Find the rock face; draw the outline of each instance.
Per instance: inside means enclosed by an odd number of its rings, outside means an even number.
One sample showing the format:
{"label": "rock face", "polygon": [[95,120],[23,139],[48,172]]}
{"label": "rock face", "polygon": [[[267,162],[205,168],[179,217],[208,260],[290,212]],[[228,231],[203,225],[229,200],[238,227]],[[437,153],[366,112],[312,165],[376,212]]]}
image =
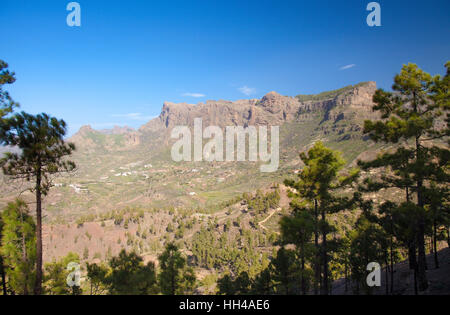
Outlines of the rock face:
{"label": "rock face", "polygon": [[251,111],[257,102],[257,100],[242,100],[234,102],[226,101],[209,101],[195,105],[183,103],[177,104],[169,102],[165,102],[161,113],[159,117],[145,125],[140,129],[141,131],[150,130],[154,130],[162,127],[167,129],[171,129],[176,126],[183,125],[192,126],[195,118],[202,118],[205,125],[215,125],[219,126],[238,125],[245,124],[251,117]]}
{"label": "rock face", "polygon": [[204,125],[216,125],[222,127],[233,125],[280,125],[286,122],[307,120],[311,115],[324,114],[326,120],[340,120],[347,117],[354,116],[364,119],[373,117],[372,108],[372,97],[376,90],[376,82],[366,82],[353,87],[348,87],[341,93],[334,97],[310,101],[302,101],[294,97],[283,96],[275,92],[268,93],[260,100],[218,101],[209,101],[195,105],[183,103],[178,104],[169,102],[165,102],[160,116],[140,128],[140,132],[155,131],[166,129],[170,130],[176,126],[192,126],[195,118],[202,118]]}
{"label": "rock face", "polygon": [[137,131],[127,127],[115,127],[111,130],[95,131],[89,126],[85,126],[70,140],[81,143],[85,146],[91,146],[96,144],[91,135],[122,136],[125,143],[121,143],[122,149],[143,144],[163,145],[170,138],[166,135],[176,126],[193,126],[195,118],[202,118],[203,126],[218,126],[224,128],[228,126],[258,126],[262,125],[281,126],[287,122],[301,122],[322,117],[319,126],[325,134],[335,131],[339,134],[343,134],[349,131],[356,131],[361,130],[364,119],[374,119],[375,115],[372,111],[372,97],[376,90],[376,82],[367,82],[335,91],[327,92],[317,95],[311,95],[294,97],[284,96],[272,91],[259,100],[255,99],[233,101],[208,101],[204,103],[195,104],[165,102],[160,115],[143,126]]}

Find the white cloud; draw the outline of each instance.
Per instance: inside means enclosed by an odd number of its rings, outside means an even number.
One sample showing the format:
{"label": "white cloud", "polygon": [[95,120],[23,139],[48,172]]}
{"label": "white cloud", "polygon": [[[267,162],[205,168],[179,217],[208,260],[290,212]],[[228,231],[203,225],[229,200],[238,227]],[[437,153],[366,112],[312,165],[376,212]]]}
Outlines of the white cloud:
{"label": "white cloud", "polygon": [[111,115],[112,117],[123,118],[131,120],[140,121],[147,121],[151,119],[155,118],[155,116],[146,116],[141,113],[128,113],[126,114],[119,114]]}
{"label": "white cloud", "polygon": [[248,96],[249,96],[256,93],[256,89],[254,88],[252,88],[245,86],[238,88],[239,91],[244,94]]}
{"label": "white cloud", "polygon": [[207,95],[200,93],[188,93],[190,92],[182,94],[182,96],[190,97],[199,98],[205,97]]}
{"label": "white cloud", "polygon": [[339,68],[339,70],[342,70],[340,71],[350,69],[356,66],[356,64],[348,64],[350,65],[346,65]]}

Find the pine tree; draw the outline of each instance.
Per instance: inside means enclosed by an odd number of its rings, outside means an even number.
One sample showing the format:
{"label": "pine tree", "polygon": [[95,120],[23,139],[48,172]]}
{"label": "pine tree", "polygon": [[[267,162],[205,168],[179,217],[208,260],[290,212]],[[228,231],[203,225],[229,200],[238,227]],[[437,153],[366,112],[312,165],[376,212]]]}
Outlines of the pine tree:
{"label": "pine tree", "polygon": [[[411,203],[414,183],[413,175],[409,171],[408,167],[411,157],[411,151],[403,148],[398,148],[397,152],[385,152],[379,155],[375,160],[369,161],[358,161],[358,165],[364,170],[389,167],[389,171],[382,171],[378,179],[372,176],[367,176],[359,187],[359,191],[363,193],[372,192],[377,192],[383,189],[397,188],[405,191],[405,200],[403,205],[407,205]],[[383,226],[388,233],[395,234],[393,226],[392,211],[397,205],[390,200],[379,206],[379,212],[384,215],[384,222]],[[410,269],[417,269],[416,252],[416,237],[414,233],[406,243],[408,251],[410,265]],[[369,207],[373,211],[373,204]],[[416,231],[411,229],[411,232]]]}
{"label": "pine tree", "polygon": [[[3,86],[7,84],[12,84],[16,81],[14,72],[11,73],[8,69],[8,64],[2,60],[0,60],[0,124],[3,123],[3,119],[9,114],[13,112],[14,108],[19,107],[19,104],[12,99],[8,92],[3,89]],[[2,136],[0,132],[0,137]]]}
{"label": "pine tree", "polygon": [[364,213],[363,213],[357,222],[354,230],[350,232],[351,245],[350,256],[350,261],[352,272],[352,276],[356,284],[356,294],[362,286],[365,290],[368,295],[372,292],[372,288],[368,288],[366,281],[366,268],[370,262],[374,262],[385,261],[387,244],[387,238],[384,232],[379,225],[371,222]]}
{"label": "pine tree", "polygon": [[450,196],[449,189],[446,187],[441,185],[437,185],[433,182],[432,182],[429,189],[426,190],[426,196],[425,194],[427,214],[428,215],[427,222],[430,222],[431,226],[432,251],[434,255],[434,264],[436,269],[440,268],[438,257],[438,242],[445,239],[443,236],[441,231],[447,227],[449,223],[450,215],[450,209],[449,204]]}
{"label": "pine tree", "polygon": [[[426,290],[428,286],[426,271],[425,234],[426,230],[426,209],[427,195],[430,191],[430,186],[433,182],[437,185],[449,186],[448,162],[450,154],[448,148],[449,124],[449,88],[450,62],[446,63],[447,73],[443,78],[437,76],[433,77],[420,69],[414,64],[404,65],[400,73],[394,79],[393,92],[387,92],[381,89],[376,91],[373,100],[375,104],[373,109],[380,112],[383,120],[365,122],[364,131],[373,140],[396,145],[393,153],[388,152],[376,159],[377,167],[391,168],[396,177],[397,183],[404,183],[407,193],[407,204],[414,208],[413,202],[418,207],[419,213],[416,224],[417,230],[413,242],[418,250],[417,273],[419,290]],[[410,202],[409,190],[415,193],[415,199]],[[392,183],[386,178],[382,178],[382,184],[387,185]],[[403,163],[401,168],[396,160]],[[438,140],[447,142],[436,144]],[[445,112],[447,117],[442,117]]]}
{"label": "pine tree", "polygon": [[185,294],[193,290],[196,279],[194,272],[191,268],[187,268],[187,264],[186,260],[182,255],[177,246],[173,243],[168,243],[166,246],[165,251],[158,257],[160,264],[161,271],[159,275],[159,280],[161,292],[166,295],[170,295]]}
{"label": "pine tree", "polygon": [[36,240],[35,233],[36,227],[32,217],[28,213],[28,207],[21,199],[8,204],[8,205],[1,214],[4,225],[2,231],[2,244],[0,251],[4,259],[5,270],[8,277],[9,288],[16,294],[27,295],[32,292],[35,282],[36,250]]}
{"label": "pine tree", "polygon": [[80,264],[80,259],[78,254],[70,252],[64,257],[57,261],[54,261],[45,265],[45,272],[43,280],[44,293],[48,295],[81,295],[81,288],[77,286],[69,287],[67,280],[68,277],[72,271],[67,269],[70,263],[75,263]]}
{"label": "pine tree", "polygon": [[159,289],[157,286],[157,280],[155,264],[152,261],[144,265],[143,258],[134,252],[128,253],[123,249],[119,255],[111,258],[108,263],[110,266],[93,264],[87,264],[87,277],[90,282],[90,295],[96,295],[108,293],[114,295],[138,295],[159,294]]}
{"label": "pine tree", "polygon": [[283,244],[292,244],[296,245],[297,250],[300,261],[300,273],[302,294],[305,295],[309,287],[309,271],[306,265],[311,259],[313,255],[313,250],[312,237],[314,230],[314,219],[308,211],[302,211],[300,207],[295,204],[299,200],[295,200],[291,203],[291,207],[294,207],[294,215],[289,217],[288,216],[281,218],[280,225]]}
{"label": "pine tree", "polygon": [[221,295],[235,295],[236,293],[233,280],[230,274],[226,274],[216,282],[219,289],[219,292],[217,292]]}
{"label": "pine tree", "polygon": [[267,295],[269,295],[273,293],[273,284],[272,275],[270,269],[271,268],[266,268],[256,277],[254,282],[252,286],[252,294]]}
{"label": "pine tree", "polygon": [[14,179],[19,180],[34,181],[34,186],[31,190],[35,192],[36,202],[36,213],[37,227],[36,231],[37,247],[36,252],[37,256],[36,281],[35,294],[40,295],[42,290],[42,196],[46,196],[52,186],[52,176],[64,172],[69,172],[75,170],[75,163],[66,159],[75,149],[74,144],[65,142],[64,137],[66,133],[66,124],[63,120],[59,120],[46,114],[41,114],[34,116],[23,112],[6,119],[6,123],[0,126],[2,136],[0,140],[3,144],[17,147],[21,149],[21,153],[6,153],[4,158],[0,160],[0,164],[4,173]]}
{"label": "pine tree", "polygon": [[276,257],[272,261],[272,277],[275,282],[280,288],[279,293],[286,295],[293,294],[294,289],[293,288],[295,283],[297,282],[299,271],[296,254],[294,251],[286,249],[282,246],[278,251]]}
{"label": "pine tree", "polygon": [[341,265],[343,270],[342,271],[344,279],[345,293],[349,292],[348,291],[349,282],[350,274],[350,256],[351,244],[350,233],[347,231],[342,234],[336,251],[337,259],[337,263]]}
{"label": "pine tree", "polygon": [[251,290],[252,282],[250,278],[248,273],[244,271],[237,276],[233,283],[234,293],[234,295],[245,295],[249,294]]}
{"label": "pine tree", "polygon": [[125,294],[144,295],[157,293],[156,283],[157,285],[156,276],[156,272],[154,263],[150,262],[146,265],[143,264],[143,259],[135,253],[126,253],[123,249],[118,256],[111,259],[110,263],[111,273],[107,279],[107,282],[110,286],[110,293],[122,295]]}
{"label": "pine tree", "polygon": [[[305,167],[299,175],[299,181],[285,181],[286,185],[295,189],[298,192],[292,196],[303,201],[303,207],[312,213],[314,225],[314,243],[316,251],[316,256],[314,262],[315,282],[314,291],[317,295],[318,288],[318,284],[321,284],[321,294],[325,295],[329,294],[329,250],[327,237],[334,228],[327,222],[327,214],[336,213],[346,209],[350,209],[355,206],[355,198],[351,198],[344,196],[338,196],[335,192],[353,184],[358,177],[359,171],[355,169],[350,172],[347,176],[340,176],[340,172],[343,168],[345,163],[340,154],[324,146],[323,142],[316,142],[314,146],[306,153],[301,153],[300,156],[305,165]],[[319,234],[321,234],[321,244],[319,244]]]}
{"label": "pine tree", "polygon": [[[388,261],[386,261],[386,276],[389,270],[390,280],[390,287],[386,294],[394,292],[394,265],[399,259],[398,249],[400,248],[401,244],[400,240],[404,240],[405,247],[409,250],[410,246],[409,241],[411,238],[410,234],[415,233],[410,229],[413,228],[411,224],[412,220],[409,220],[409,223],[405,222],[404,218],[398,220],[401,215],[398,211],[399,207],[393,202],[389,201],[380,205],[379,210],[379,216],[372,216],[372,222],[378,223],[383,229],[387,237],[388,251]],[[403,221],[409,228],[406,237],[401,230],[405,226],[399,227]]]}
{"label": "pine tree", "polygon": [[[15,108],[19,107],[19,103],[15,102],[6,90],[2,86],[12,84],[16,81],[14,72],[11,73],[8,69],[8,64],[2,60],[0,60],[0,144],[2,141],[3,133],[3,129],[2,127],[8,114],[12,113]],[[6,274],[3,262],[3,258],[0,253],[0,273],[2,284],[2,289],[3,295],[7,295]],[[0,217],[0,247],[1,245],[1,239],[2,223]]]}
{"label": "pine tree", "polygon": [[87,277],[90,283],[90,295],[100,295],[105,294],[108,288],[106,279],[109,271],[108,267],[104,265],[91,264],[87,263],[86,265],[87,273]]}

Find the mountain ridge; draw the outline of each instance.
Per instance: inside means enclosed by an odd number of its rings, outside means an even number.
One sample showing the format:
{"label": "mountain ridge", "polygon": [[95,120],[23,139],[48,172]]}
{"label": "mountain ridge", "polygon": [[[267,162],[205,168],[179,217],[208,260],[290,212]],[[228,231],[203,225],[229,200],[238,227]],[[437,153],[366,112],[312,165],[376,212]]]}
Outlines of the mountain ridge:
{"label": "mountain ridge", "polygon": [[[139,145],[147,135],[167,136],[168,132],[176,126],[192,126],[195,118],[202,118],[204,126],[213,125],[223,128],[227,126],[274,125],[281,125],[287,122],[311,120],[311,116],[324,112],[324,118],[321,122],[331,121],[335,123],[348,117],[357,119],[360,125],[366,119],[376,118],[372,111],[372,97],[376,89],[376,82],[371,81],[349,86],[336,90],[313,95],[284,96],[274,91],[268,93],[260,99],[243,99],[235,101],[217,100],[219,101],[210,100],[196,104],[164,102],[160,115],[146,123],[136,130],[128,127],[115,127],[109,130],[95,130],[89,125],[81,127],[79,131],[68,140],[76,143],[80,147],[86,146],[86,138],[89,133],[109,135],[123,135],[126,147]],[[92,141],[88,141],[88,146],[92,146]]]}

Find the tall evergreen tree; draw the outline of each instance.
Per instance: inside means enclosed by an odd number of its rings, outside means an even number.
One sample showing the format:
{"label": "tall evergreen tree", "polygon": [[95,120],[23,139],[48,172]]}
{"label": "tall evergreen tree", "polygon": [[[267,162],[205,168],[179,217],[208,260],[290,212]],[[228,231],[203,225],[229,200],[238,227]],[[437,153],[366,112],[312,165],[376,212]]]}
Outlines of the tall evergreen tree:
{"label": "tall evergreen tree", "polygon": [[[411,203],[414,184],[413,174],[410,173],[408,167],[411,157],[411,151],[403,148],[399,148],[395,153],[389,152],[385,152],[372,161],[358,161],[358,165],[364,170],[369,170],[375,168],[384,168],[389,165],[389,171],[382,171],[378,179],[372,176],[367,176],[359,187],[359,191],[363,193],[372,192],[377,192],[383,189],[397,188],[405,191],[405,197],[403,205],[407,205]],[[379,206],[379,212],[383,214],[383,218],[384,222],[383,226],[388,233],[394,236],[395,230],[393,224],[392,211],[399,205],[389,200]],[[416,252],[417,250],[415,233],[404,243],[408,250],[410,269],[416,269],[417,265]],[[409,232],[414,233],[415,229],[410,229]],[[371,210],[374,208],[372,204]]]}
{"label": "tall evergreen tree", "polygon": [[363,287],[368,295],[372,292],[372,288],[368,287],[366,281],[367,272],[366,269],[370,262],[376,262],[385,261],[387,244],[387,238],[380,226],[370,221],[364,213],[358,220],[358,221],[354,230],[350,232],[351,245],[350,256],[350,261],[352,272],[352,276],[356,284],[356,293],[359,293],[360,288]]}
{"label": "tall evergreen tree", "polygon": [[154,294],[158,293],[157,286],[156,270],[153,262],[149,262],[148,264],[144,265],[142,257],[141,257],[135,253],[128,253],[123,249],[118,256],[111,259],[109,263],[111,271],[106,278],[106,283],[109,288],[110,293],[116,295],[143,295]]}
{"label": "tall evergreen tree", "polygon": [[[393,92],[387,92],[381,89],[376,91],[373,99],[375,104],[373,109],[380,112],[382,120],[365,122],[364,131],[373,140],[396,145],[393,153],[388,152],[377,158],[378,167],[392,168],[400,182],[408,182],[407,191],[411,189],[415,195],[414,202],[420,212],[416,222],[415,245],[418,250],[417,268],[418,284],[421,291],[426,290],[428,286],[426,271],[425,234],[426,230],[426,196],[429,191],[432,182],[443,185],[448,187],[449,178],[448,167],[450,153],[448,149],[449,124],[449,88],[450,62],[446,64],[447,74],[442,78],[438,76],[433,77],[420,69],[414,64],[404,65],[400,73],[394,79]],[[405,162],[400,173],[396,160]],[[439,140],[447,142],[441,145],[435,143]],[[387,183],[385,177],[382,182]],[[442,117],[445,112],[447,117]]]}
{"label": "tall evergreen tree", "polygon": [[91,264],[87,263],[86,265],[87,273],[87,277],[90,283],[90,295],[102,295],[106,293],[108,288],[106,281],[107,276],[109,271],[107,266],[103,265]]}
{"label": "tall evergreen tree", "polygon": [[46,114],[40,114],[35,116],[22,112],[7,119],[0,127],[0,138],[1,144],[14,146],[22,150],[20,153],[6,153],[4,158],[0,160],[0,164],[4,173],[14,179],[19,180],[34,181],[33,190],[36,198],[36,213],[37,227],[36,232],[37,244],[36,255],[37,253],[36,282],[34,293],[38,295],[42,293],[42,196],[47,195],[52,185],[52,175],[75,170],[75,163],[65,158],[70,155],[75,148],[74,144],[65,142],[64,137],[66,134],[66,124],[63,120],[59,120]]}
{"label": "tall evergreen tree", "polygon": [[71,263],[75,263],[80,264],[80,257],[75,253],[70,252],[64,257],[57,261],[50,262],[45,265],[45,272],[43,280],[44,293],[48,295],[81,295],[81,288],[77,286],[69,287],[67,280],[68,277],[72,271],[67,269],[68,265]]}
{"label": "tall evergreen tree", "polygon": [[271,261],[273,275],[273,279],[279,288],[276,293],[281,294],[288,295],[294,293],[296,283],[299,278],[299,271],[297,259],[295,252],[281,247],[278,251],[276,257]]}
{"label": "tall evergreen tree", "polygon": [[[355,199],[347,196],[338,196],[337,191],[353,184],[358,177],[359,173],[356,169],[351,171],[347,176],[341,176],[340,172],[343,168],[345,163],[340,154],[324,146],[323,142],[316,142],[314,146],[306,153],[301,153],[300,156],[305,165],[304,169],[300,172],[298,182],[286,180],[285,184],[290,187],[294,188],[297,192],[293,197],[304,201],[304,208],[312,213],[314,220],[314,242],[316,250],[316,255],[314,263],[315,267],[315,293],[317,293],[317,285],[321,282],[321,294],[325,295],[329,294],[329,249],[327,237],[334,228],[327,222],[327,215],[339,212],[346,209],[351,209],[355,204]],[[321,244],[319,244],[319,233],[321,236]]]}
{"label": "tall evergreen tree", "polygon": [[2,123],[4,118],[9,114],[13,112],[14,108],[19,107],[19,103],[15,102],[6,90],[2,87],[7,84],[12,84],[16,81],[15,77],[15,73],[8,70],[8,64],[2,60],[0,60],[0,123]]}
{"label": "tall evergreen tree", "polygon": [[[405,222],[404,218],[399,219],[399,215],[401,218],[401,213],[399,213],[399,207],[393,202],[388,201],[380,205],[379,210],[379,216],[372,216],[372,220],[379,224],[385,232],[387,238],[388,250],[388,261],[386,261],[386,275],[389,269],[389,276],[390,286],[389,290],[392,294],[394,290],[394,264],[398,262],[399,258],[398,250],[401,245],[400,240],[404,240],[405,247],[409,250],[411,246],[408,241],[412,238],[408,235],[414,233],[411,229],[411,224],[402,225],[401,222]],[[404,235],[405,231],[404,230],[402,235],[402,229],[407,226],[408,231],[406,236]],[[409,216],[409,222],[412,222],[411,218]]]}
{"label": "tall evergreen tree", "polygon": [[28,208],[24,201],[18,200],[9,204],[1,214],[4,225],[2,231],[2,244],[0,251],[4,259],[5,270],[8,276],[8,280],[9,287],[15,294],[26,295],[32,292],[35,282],[36,252],[36,238],[35,233],[36,227],[33,219],[28,213]]}
{"label": "tall evergreen tree", "polygon": [[450,208],[449,204],[450,198],[450,193],[448,188],[444,186],[440,185],[439,186],[432,182],[429,189],[427,189],[426,197],[426,206],[428,218],[428,222],[431,224],[430,231],[431,229],[432,250],[434,257],[434,264],[436,269],[440,268],[438,257],[438,242],[445,239],[445,237],[442,232],[448,226],[450,217]]}
{"label": "tall evergreen tree", "polygon": [[257,294],[268,295],[272,293],[273,291],[273,282],[270,268],[265,268],[260,274],[256,276],[255,280],[252,286],[252,294]]}
{"label": "tall evergreen tree", "polygon": [[229,273],[224,275],[224,276],[219,279],[218,279],[217,283],[218,289],[218,294],[223,295],[235,295],[236,293],[233,280]]}
{"label": "tall evergreen tree", "polygon": [[186,260],[182,255],[177,246],[173,243],[168,243],[166,246],[165,251],[158,257],[160,264],[161,271],[159,275],[159,281],[161,290],[163,294],[170,295],[184,294],[192,292],[196,279],[195,275],[192,268],[188,268]]}
{"label": "tall evergreen tree", "polygon": [[295,200],[291,203],[291,207],[294,207],[294,212],[293,216],[287,216],[282,218],[280,222],[282,241],[285,244],[292,244],[296,245],[297,250],[300,261],[300,268],[301,288],[303,296],[307,293],[309,286],[309,276],[310,274],[307,265],[313,255],[313,250],[312,237],[314,230],[314,220],[311,214],[307,211],[302,210],[296,203],[299,200]]}
{"label": "tall evergreen tree", "polygon": [[[14,108],[20,107],[18,103],[14,101],[7,91],[4,88],[5,85],[13,84],[16,81],[14,72],[11,73],[8,69],[8,64],[2,60],[0,60],[0,145],[3,134],[2,136],[2,131],[6,116],[13,112]],[[6,274],[1,253],[0,256],[0,273],[2,285],[2,291],[5,296],[7,294],[6,279]],[[1,245],[1,233],[2,223],[0,217],[0,247]]]}

